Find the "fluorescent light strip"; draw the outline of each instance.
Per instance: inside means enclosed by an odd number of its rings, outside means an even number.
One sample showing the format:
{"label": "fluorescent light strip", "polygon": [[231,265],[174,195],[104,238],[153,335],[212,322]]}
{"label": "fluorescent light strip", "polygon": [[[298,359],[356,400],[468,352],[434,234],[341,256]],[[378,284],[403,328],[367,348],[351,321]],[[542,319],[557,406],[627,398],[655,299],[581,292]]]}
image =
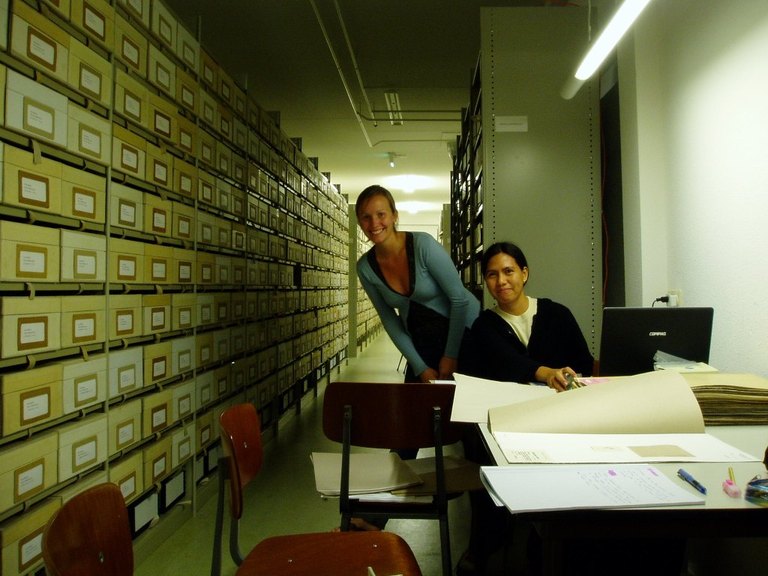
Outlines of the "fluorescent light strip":
{"label": "fluorescent light strip", "polygon": [[651,0],[625,0],[604,30],[587,53],[575,74],[576,79],[583,81],[591,77],[608,55],[615,47],[623,36],[645,7],[649,4]]}

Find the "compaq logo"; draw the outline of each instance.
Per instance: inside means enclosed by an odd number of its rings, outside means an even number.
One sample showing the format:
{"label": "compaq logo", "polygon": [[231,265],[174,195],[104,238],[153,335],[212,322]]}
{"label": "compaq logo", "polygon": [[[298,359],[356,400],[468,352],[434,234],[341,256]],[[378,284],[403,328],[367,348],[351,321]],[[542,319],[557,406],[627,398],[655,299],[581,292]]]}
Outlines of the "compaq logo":
{"label": "compaq logo", "polygon": [[649,336],[654,337],[663,337],[667,335],[666,331],[651,331],[650,333],[649,331]]}

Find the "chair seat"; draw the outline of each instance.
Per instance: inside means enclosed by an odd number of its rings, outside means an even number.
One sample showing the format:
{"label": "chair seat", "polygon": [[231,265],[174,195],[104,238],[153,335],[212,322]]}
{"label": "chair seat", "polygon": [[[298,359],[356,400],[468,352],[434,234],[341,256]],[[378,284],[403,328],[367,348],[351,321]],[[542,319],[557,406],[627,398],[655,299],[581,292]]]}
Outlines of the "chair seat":
{"label": "chair seat", "polygon": [[377,576],[388,576],[396,574],[406,576],[416,576],[422,574],[411,550],[402,538],[391,532],[370,531],[366,532],[331,532],[290,535],[267,538],[253,548],[237,571],[237,576],[340,576],[345,574],[367,576],[369,566]]}

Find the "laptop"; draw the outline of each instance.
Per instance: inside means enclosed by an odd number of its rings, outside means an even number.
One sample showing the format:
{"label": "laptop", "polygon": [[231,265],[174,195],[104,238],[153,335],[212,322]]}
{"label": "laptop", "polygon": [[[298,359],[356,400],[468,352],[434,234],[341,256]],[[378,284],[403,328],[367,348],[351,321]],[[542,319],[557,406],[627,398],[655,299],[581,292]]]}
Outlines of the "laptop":
{"label": "laptop", "polygon": [[713,307],[661,307],[657,308],[607,307],[603,311],[599,372],[601,376],[631,375],[654,370],[654,355],[660,351],[691,361],[708,363],[713,321]]}

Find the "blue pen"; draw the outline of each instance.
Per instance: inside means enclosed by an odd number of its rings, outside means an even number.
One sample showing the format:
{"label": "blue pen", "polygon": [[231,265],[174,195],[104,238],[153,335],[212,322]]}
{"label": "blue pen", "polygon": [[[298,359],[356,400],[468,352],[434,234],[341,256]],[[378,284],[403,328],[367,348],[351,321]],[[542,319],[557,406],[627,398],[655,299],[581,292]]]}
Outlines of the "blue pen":
{"label": "blue pen", "polygon": [[692,476],[682,468],[677,471],[679,477],[688,483],[701,493],[705,495],[707,494],[707,489]]}

